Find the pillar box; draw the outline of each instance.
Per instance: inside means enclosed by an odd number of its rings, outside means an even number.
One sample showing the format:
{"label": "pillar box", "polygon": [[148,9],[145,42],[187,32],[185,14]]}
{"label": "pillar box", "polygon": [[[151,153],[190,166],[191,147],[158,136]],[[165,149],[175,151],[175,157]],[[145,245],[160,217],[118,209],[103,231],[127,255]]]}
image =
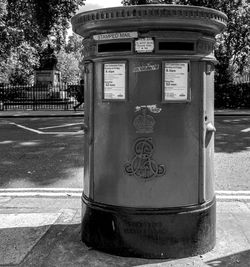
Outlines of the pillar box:
{"label": "pillar box", "polygon": [[166,5],[145,5],[110,8],[90,11],[78,14],[72,20],[74,32],[84,37],[83,41],[85,89],[85,118],[84,189],[82,197],[82,240],[89,246],[114,254],[150,258],[176,258],[202,254],[212,249],[215,244],[216,209],[214,189],[213,159],[214,151],[214,65],[215,61],[214,52],[215,37],[226,25],[227,15],[215,10],[201,7]]}

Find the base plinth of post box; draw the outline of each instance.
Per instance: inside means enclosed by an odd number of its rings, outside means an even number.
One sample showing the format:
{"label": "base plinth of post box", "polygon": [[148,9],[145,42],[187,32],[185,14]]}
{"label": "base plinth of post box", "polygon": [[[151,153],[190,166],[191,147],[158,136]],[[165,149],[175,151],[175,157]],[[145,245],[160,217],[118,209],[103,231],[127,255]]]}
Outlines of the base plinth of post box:
{"label": "base plinth of post box", "polygon": [[113,254],[123,256],[149,258],[179,258],[193,256],[206,253],[212,249],[215,245],[216,209],[216,200],[196,206],[187,207],[152,209],[142,208],[129,208],[113,206],[97,203],[90,201],[86,198],[82,196],[82,240],[89,246]]}

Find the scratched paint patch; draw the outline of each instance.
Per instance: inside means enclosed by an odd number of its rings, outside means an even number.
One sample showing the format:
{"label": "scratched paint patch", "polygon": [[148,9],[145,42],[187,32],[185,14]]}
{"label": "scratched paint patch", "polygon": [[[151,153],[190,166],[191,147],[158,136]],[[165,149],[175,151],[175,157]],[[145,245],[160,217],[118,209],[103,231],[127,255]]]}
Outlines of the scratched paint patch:
{"label": "scratched paint patch", "polygon": [[160,113],[162,110],[162,108],[157,107],[156,103],[155,105],[146,105],[136,106],[135,108],[135,112],[142,111],[140,110],[149,109],[147,110],[153,113]]}
{"label": "scratched paint patch", "polygon": [[133,72],[137,73],[140,72],[156,71],[160,69],[160,64],[156,64],[148,63],[146,64],[141,64],[137,66],[134,67]]}

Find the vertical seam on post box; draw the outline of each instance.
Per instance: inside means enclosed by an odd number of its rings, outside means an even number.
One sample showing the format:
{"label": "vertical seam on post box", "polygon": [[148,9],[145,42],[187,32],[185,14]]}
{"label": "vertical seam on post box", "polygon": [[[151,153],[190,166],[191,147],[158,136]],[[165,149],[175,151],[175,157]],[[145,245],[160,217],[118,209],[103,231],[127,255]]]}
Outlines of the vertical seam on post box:
{"label": "vertical seam on post box", "polygon": [[94,199],[94,97],[95,81],[94,77],[95,73],[94,68],[95,67],[93,62],[90,63],[91,66],[90,71],[89,73],[91,77],[90,78],[90,92],[89,96],[90,100],[90,107],[89,105],[90,111],[89,115],[90,121],[90,134],[91,132],[90,141],[91,142],[90,153],[90,195],[93,201]]}
{"label": "vertical seam on post box", "polygon": [[206,94],[206,88],[205,79],[204,74],[205,76],[204,62],[199,62],[200,63],[198,64],[202,66],[199,68],[202,73],[199,73],[199,77],[201,77],[200,85],[202,89],[202,91],[200,95],[201,99],[200,112],[199,120],[200,118],[200,135],[199,133],[200,139],[200,149],[199,147],[200,154],[200,158],[199,156],[200,161],[199,168],[200,168],[199,175],[199,189],[198,187],[199,204],[206,202],[205,201],[205,155],[204,136],[205,132],[204,123],[204,118],[205,106],[206,100],[205,102]]}

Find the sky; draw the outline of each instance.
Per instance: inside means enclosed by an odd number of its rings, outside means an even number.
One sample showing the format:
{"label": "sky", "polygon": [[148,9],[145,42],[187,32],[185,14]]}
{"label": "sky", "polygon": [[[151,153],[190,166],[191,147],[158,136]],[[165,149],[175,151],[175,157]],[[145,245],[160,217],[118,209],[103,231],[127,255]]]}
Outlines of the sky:
{"label": "sky", "polygon": [[[76,13],[84,12],[90,10],[104,8],[112,7],[117,6],[122,6],[121,1],[123,0],[86,0],[85,3],[85,5],[80,7],[78,12]],[[72,35],[72,28],[69,28],[67,36]]]}
{"label": "sky", "polygon": [[123,0],[86,0],[85,3],[85,5],[80,8],[79,12],[82,12],[95,9],[104,8],[108,7],[121,6],[121,1]]}

